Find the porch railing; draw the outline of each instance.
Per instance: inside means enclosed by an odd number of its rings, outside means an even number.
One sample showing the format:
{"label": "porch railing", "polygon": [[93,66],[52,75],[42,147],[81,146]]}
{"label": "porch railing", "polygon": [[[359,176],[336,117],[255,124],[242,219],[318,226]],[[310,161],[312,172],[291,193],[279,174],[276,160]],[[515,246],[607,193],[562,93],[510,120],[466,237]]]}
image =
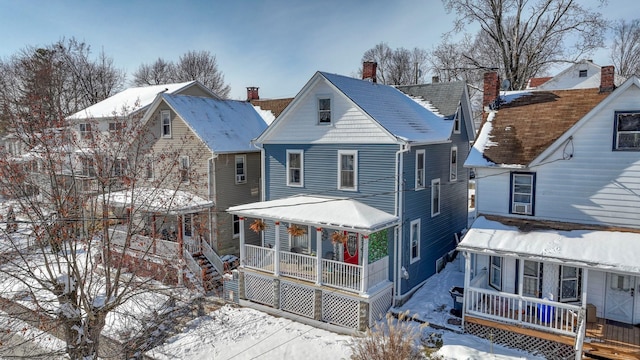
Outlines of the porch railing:
{"label": "porch railing", "polygon": [[200,242],[197,238],[190,236],[186,236],[183,238],[184,244],[184,246],[185,250],[191,254],[193,254],[197,253],[201,251]]}
{"label": "porch railing", "polygon": [[198,264],[193,258],[190,252],[184,252],[183,255],[187,268],[194,274],[194,277],[193,277],[200,286],[204,286],[204,281],[201,267]]}
{"label": "porch railing", "polygon": [[[136,234],[132,234],[127,249],[155,255],[162,257],[169,258],[177,256],[179,249],[179,244],[176,242],[168,241]],[[112,229],[110,232],[110,238],[111,244],[122,247],[126,247],[127,232],[122,230]]]}
{"label": "porch railing", "polygon": [[533,298],[472,287],[464,291],[465,303],[465,314],[492,319],[498,321],[522,325],[541,330],[575,337],[578,331],[580,310],[579,306],[556,302],[543,299]]}
{"label": "porch railing", "polygon": [[315,282],[317,279],[317,258],[314,256],[282,251],[280,253],[280,271],[281,275],[297,278],[303,280],[311,281]]}
{"label": "porch railing", "polygon": [[323,284],[347,290],[356,291],[361,290],[361,278],[362,266],[325,259],[322,260],[323,276]]}
{"label": "porch railing", "polygon": [[243,265],[250,268],[259,269],[257,270],[273,271],[274,267],[275,249],[245,244],[245,259],[243,259]]}
{"label": "porch railing", "polygon": [[222,260],[206,241],[202,241],[201,243],[204,256],[208,259],[211,264],[212,264],[219,274],[224,274],[224,265]]}

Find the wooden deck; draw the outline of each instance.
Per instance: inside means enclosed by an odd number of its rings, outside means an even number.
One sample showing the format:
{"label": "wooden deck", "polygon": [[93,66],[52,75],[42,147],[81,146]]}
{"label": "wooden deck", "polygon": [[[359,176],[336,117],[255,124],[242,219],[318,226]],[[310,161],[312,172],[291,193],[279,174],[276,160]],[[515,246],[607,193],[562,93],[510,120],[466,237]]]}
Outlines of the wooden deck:
{"label": "wooden deck", "polygon": [[593,355],[596,357],[608,359],[640,359],[640,326],[635,326],[608,321],[601,318],[597,318],[597,322],[587,323],[586,339],[583,348],[585,356]]}

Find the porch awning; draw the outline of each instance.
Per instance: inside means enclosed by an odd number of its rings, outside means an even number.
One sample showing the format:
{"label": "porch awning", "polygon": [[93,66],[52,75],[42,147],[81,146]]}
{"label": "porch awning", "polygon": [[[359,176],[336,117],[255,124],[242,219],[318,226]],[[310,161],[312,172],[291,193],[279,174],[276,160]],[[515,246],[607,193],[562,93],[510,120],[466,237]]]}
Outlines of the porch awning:
{"label": "porch awning", "polygon": [[[161,189],[141,187],[133,191],[127,190],[110,193],[108,201],[110,205],[121,206],[133,206],[141,211],[160,213],[174,215],[199,212],[210,208],[214,206],[213,202],[186,191],[170,189]],[[107,195],[99,195],[102,197]]]}
{"label": "porch awning", "polygon": [[568,230],[554,230],[552,225],[548,228],[537,226],[524,230],[516,226],[495,220],[490,220],[485,217],[478,217],[470,229],[464,236],[456,249],[481,254],[518,257],[538,261],[552,262],[567,265],[597,269],[637,275],[640,271],[640,232],[612,230],[586,225],[573,224],[576,229]]}
{"label": "porch awning", "polygon": [[352,199],[342,198],[299,195],[285,198],[230,207],[227,212],[240,216],[277,221],[289,222],[304,225],[332,228],[368,234],[398,224],[398,217]]}

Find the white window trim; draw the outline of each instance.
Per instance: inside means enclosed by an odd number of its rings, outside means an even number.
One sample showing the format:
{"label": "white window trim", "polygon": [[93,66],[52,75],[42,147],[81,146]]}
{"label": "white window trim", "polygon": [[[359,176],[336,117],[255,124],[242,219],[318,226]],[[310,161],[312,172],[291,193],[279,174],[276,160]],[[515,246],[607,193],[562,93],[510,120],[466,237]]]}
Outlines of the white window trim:
{"label": "white window trim", "polygon": [[[243,184],[247,183],[247,166],[246,155],[236,155],[235,158],[234,164],[234,168],[235,184]],[[241,159],[242,163],[242,174],[238,174],[237,169],[238,171],[238,159]]]}
{"label": "white window trim", "polygon": [[[450,182],[452,182],[457,181],[458,177],[458,158],[459,156],[457,146],[452,146],[450,152],[450,167],[449,178]],[[455,163],[453,162],[454,160],[454,152],[455,154]]]}
{"label": "white window trim", "polygon": [[[190,160],[189,156],[185,155],[181,155],[179,159],[179,182],[183,184],[189,184],[190,182],[189,169],[190,171]],[[183,181],[182,170],[186,170],[186,181]],[[186,158],[186,164],[187,164],[186,168],[184,167],[183,166],[183,160],[185,160]]]}
{"label": "white window trim", "polygon": [[[504,259],[501,257],[494,256],[490,256],[489,261],[489,267],[490,265],[488,280],[490,286],[495,289],[499,291],[503,290],[502,289],[502,282],[504,263]],[[493,274],[495,271],[499,271],[499,279],[500,283],[498,284],[494,284],[493,281]],[[500,262],[499,266],[494,264],[492,260],[494,259],[492,258],[496,258],[500,260]]]}
{"label": "white window trim", "polygon": [[[512,214],[527,215],[533,215],[533,205],[535,190],[534,173],[511,173],[511,207],[510,209]],[[530,179],[531,189],[530,193],[516,193],[515,189],[516,183],[515,177],[529,177]],[[520,202],[516,202],[515,198],[517,194],[530,195],[530,201],[526,203]],[[521,212],[516,212],[516,205],[523,205],[529,208],[528,210]]]}
{"label": "white window trim", "polygon": [[[232,214],[232,237],[235,238],[239,238],[241,229],[240,228],[240,217],[237,215]],[[238,223],[238,233],[235,232],[236,223]]]}
{"label": "white window trim", "polygon": [[[317,124],[320,125],[331,125],[334,123],[333,112],[333,106],[334,104],[332,96],[328,95],[318,95],[316,99],[316,108]],[[321,122],[320,119],[320,100],[325,100],[325,99],[329,100],[329,109],[330,121],[328,122]]]}
{"label": "white window trim", "polygon": [[79,132],[82,139],[86,139],[90,137],[91,133],[91,124],[89,123],[79,123]]}
{"label": "white window trim", "polygon": [[[118,157],[114,159],[114,162],[112,168],[112,175],[115,176],[127,176],[128,166],[127,158],[125,157]],[[119,167],[121,173],[116,175],[116,171]]]}
{"label": "white window trim", "polygon": [[[415,190],[421,190],[425,189],[426,185],[426,173],[425,169],[426,161],[425,150],[416,150],[415,167]],[[419,173],[418,169],[420,161],[419,160],[420,155],[422,155],[422,174]],[[420,180],[422,180],[422,184],[420,184]]]}
{"label": "white window trim", "polygon": [[[339,190],[350,191],[358,191],[358,150],[338,150],[338,157],[337,178],[337,187]],[[342,155],[352,155],[354,159],[354,184],[353,188],[346,187],[342,187],[341,184],[342,160]]]}
{"label": "white window trim", "polygon": [[[564,266],[560,265],[560,273],[559,296],[559,301],[561,302],[580,301],[580,289],[581,269],[577,267],[569,266]],[[563,281],[570,281],[575,279],[575,297],[571,297],[563,298],[562,295]],[[564,272],[565,268],[576,268],[576,274],[575,278],[564,278]]]}
{"label": "white window trim", "polygon": [[[304,150],[286,150],[286,182],[287,186],[296,187],[304,187]],[[299,183],[293,183],[289,180],[291,179],[290,174],[290,154],[300,154],[300,179]]]}
{"label": "white window trim", "polygon": [[[421,219],[417,219],[410,222],[410,249],[409,247],[410,263],[412,264],[420,260],[421,236]],[[417,225],[417,256],[413,258],[413,249],[414,229],[414,225]]]}
{"label": "white window trim", "polygon": [[[539,297],[540,294],[536,293],[539,291],[541,282],[542,282],[541,271],[542,263],[538,261],[530,260],[521,260],[525,262],[529,262],[537,264],[536,265],[536,274],[533,276],[524,274],[526,273],[523,270],[522,279],[524,285],[524,281],[527,278],[535,280],[536,286],[535,292],[536,291],[535,297]],[[524,294],[524,292],[523,292],[523,296],[533,296],[530,294]],[[523,269],[527,268],[523,266]],[[524,291],[524,286],[523,287],[523,291]]]}
{"label": "white window trim", "polygon": [[618,130],[618,124],[620,120],[620,116],[625,115],[634,115],[640,113],[639,111],[622,111],[618,112],[615,112],[614,130],[615,136],[614,150],[619,151],[636,151],[640,150],[640,147],[620,147],[620,134],[636,134],[640,131],[635,130],[631,130],[623,131]]}
{"label": "white window trim", "polygon": [[[162,110],[160,113],[160,117],[161,137],[164,138],[171,138],[172,136],[172,122],[170,112],[170,110]],[[165,121],[165,115],[167,116],[168,122],[168,134],[165,134],[164,130],[165,126],[164,119]]]}
{"label": "white window trim", "polygon": [[455,114],[454,119],[453,133],[456,134],[460,134],[461,132],[461,124],[460,113],[460,109],[459,107]]}
{"label": "white window trim", "polygon": [[[441,195],[440,179],[438,178],[436,179],[432,179],[431,184],[431,216],[433,217],[439,215],[441,210],[442,194]],[[436,210],[434,207],[434,203],[436,190],[437,188],[438,200],[438,205]]]}

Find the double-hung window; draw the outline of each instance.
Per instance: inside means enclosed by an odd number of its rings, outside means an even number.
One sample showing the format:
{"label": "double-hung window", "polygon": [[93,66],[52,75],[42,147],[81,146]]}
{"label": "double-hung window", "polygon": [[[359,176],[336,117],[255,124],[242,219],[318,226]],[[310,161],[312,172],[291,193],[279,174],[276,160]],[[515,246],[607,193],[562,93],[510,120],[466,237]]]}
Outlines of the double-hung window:
{"label": "double-hung window", "polygon": [[343,190],[349,190],[356,191],[358,182],[357,165],[357,151],[353,151],[339,150],[338,153],[338,189]]}
{"label": "double-hung window", "polygon": [[416,162],[415,166],[416,170],[415,179],[415,190],[425,189],[425,150],[416,150]]}
{"label": "double-hung window", "polygon": [[500,257],[492,256],[490,257],[489,280],[489,285],[497,290],[502,290],[502,273],[503,259]]}
{"label": "double-hung window", "polygon": [[580,269],[576,267],[566,266],[560,266],[560,301],[576,301],[580,300]]}
{"label": "double-hung window", "polygon": [[91,157],[81,157],[80,162],[81,160],[81,174],[88,177],[95,177],[96,173],[94,163],[94,159]]}
{"label": "double-hung window", "polygon": [[433,179],[431,182],[431,215],[432,217],[440,214],[440,196],[441,198],[440,189],[440,179]]}
{"label": "double-hung window", "polygon": [[172,126],[171,122],[170,111],[168,110],[163,110],[160,112],[161,124],[161,133],[163,138],[171,138],[172,136]]}
{"label": "double-hung window", "polygon": [[235,156],[235,183],[237,184],[241,184],[246,183],[246,156],[244,155],[239,155]]}
{"label": "double-hung window", "polygon": [[240,220],[239,216],[235,215],[232,215],[233,229],[233,237],[238,237],[240,234]]}
{"label": "double-hung window", "polygon": [[189,175],[190,161],[189,156],[180,156],[179,163],[179,168],[180,182],[185,183],[189,183]]}
{"label": "double-hung window", "polygon": [[450,181],[453,181],[452,182],[457,180],[457,169],[458,165],[457,152],[457,147],[453,147],[451,148],[450,157]]}
{"label": "double-hung window", "polygon": [[303,187],[303,150],[287,150],[287,161],[286,165],[287,177],[287,186],[294,186]]}
{"label": "double-hung window", "polygon": [[511,173],[511,213],[516,214],[529,215],[533,215],[534,196],[535,174],[531,173]]}
{"label": "double-hung window", "polygon": [[318,100],[318,124],[325,125],[331,124],[332,120],[331,111],[331,98],[327,97],[319,97]]}
{"label": "double-hung window", "polygon": [[640,111],[634,112],[615,112],[615,129],[614,150],[640,150]]}
{"label": "double-hung window", "polygon": [[536,261],[524,260],[523,281],[523,295],[536,298],[540,298],[541,288],[542,263]]}
{"label": "double-hung window", "polygon": [[410,264],[420,260],[420,230],[421,222],[420,218],[415,220],[411,221],[410,226],[411,251],[411,255]]}
{"label": "double-hung window", "polygon": [[114,161],[113,167],[112,171],[114,176],[122,176],[126,175],[127,166],[127,162],[126,158],[116,158]]}
{"label": "double-hung window", "polygon": [[81,137],[81,138],[86,139],[90,138],[91,136],[91,124],[87,123],[80,123],[79,125],[79,129]]}
{"label": "double-hung window", "polygon": [[124,127],[124,123],[122,122],[110,122],[108,126],[109,126],[109,132],[116,132],[122,130]]}
{"label": "double-hung window", "polygon": [[460,117],[461,111],[459,107],[458,110],[455,115],[454,119],[453,132],[456,134],[460,134],[461,131],[460,126]]}

